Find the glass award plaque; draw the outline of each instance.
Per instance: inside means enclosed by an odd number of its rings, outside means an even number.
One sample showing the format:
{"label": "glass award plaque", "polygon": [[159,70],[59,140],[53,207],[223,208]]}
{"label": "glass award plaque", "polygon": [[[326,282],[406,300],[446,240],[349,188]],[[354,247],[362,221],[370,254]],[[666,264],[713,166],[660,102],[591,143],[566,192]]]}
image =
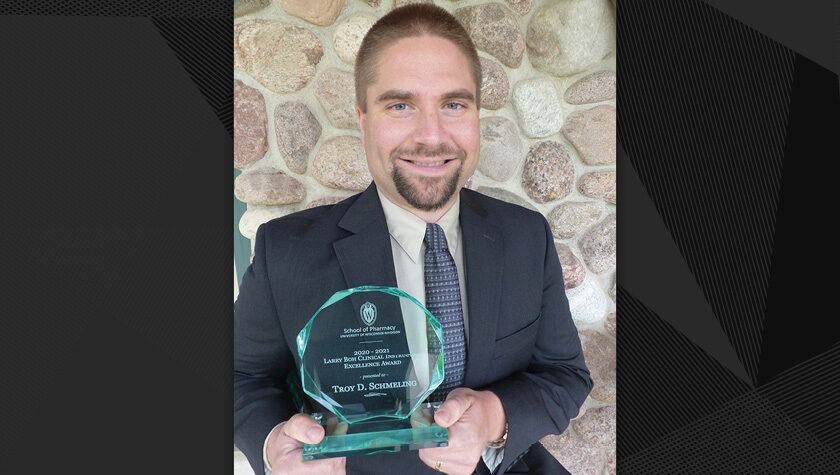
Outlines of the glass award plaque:
{"label": "glass award plaque", "polygon": [[323,410],[310,415],[325,428],[325,438],[318,444],[304,444],[303,459],[309,460],[384,452],[393,452],[448,445],[448,430],[436,425],[433,418],[436,407],[424,401],[444,380],[441,325],[425,307],[404,291],[391,287],[364,286],[337,292],[324,303],[299,333],[296,340],[301,364],[302,391],[322,406]]}

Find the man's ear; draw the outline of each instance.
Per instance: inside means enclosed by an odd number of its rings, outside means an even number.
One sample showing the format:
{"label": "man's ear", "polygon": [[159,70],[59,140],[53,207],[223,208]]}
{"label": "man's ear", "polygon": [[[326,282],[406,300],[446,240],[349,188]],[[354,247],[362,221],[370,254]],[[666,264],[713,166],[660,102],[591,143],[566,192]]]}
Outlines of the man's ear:
{"label": "man's ear", "polygon": [[366,116],[364,112],[362,112],[358,105],[355,105],[355,109],[357,116],[359,124],[361,135],[361,139],[364,144],[365,138],[365,124]]}

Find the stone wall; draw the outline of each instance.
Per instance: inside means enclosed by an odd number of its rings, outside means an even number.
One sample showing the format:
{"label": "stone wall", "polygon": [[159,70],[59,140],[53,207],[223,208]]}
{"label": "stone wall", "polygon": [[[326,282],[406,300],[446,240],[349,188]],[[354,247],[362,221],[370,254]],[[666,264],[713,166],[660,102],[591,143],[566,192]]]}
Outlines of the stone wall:
{"label": "stone wall", "polygon": [[[507,0],[495,2],[476,0],[439,0],[433,2],[453,13],[466,27],[479,51],[483,68],[480,163],[467,187],[541,212],[549,220],[563,267],[567,293],[595,385],[583,409],[563,435],[544,437],[543,444],[573,473],[615,473],[615,416],[616,410],[615,335],[616,196],[615,3],[608,0]],[[235,196],[248,205],[238,229],[252,241],[259,224],[295,211],[343,199],[365,188],[371,179],[366,167],[354,111],[353,62],[362,37],[377,18],[410,0],[235,0],[235,137],[234,166],[243,172],[235,181]]]}

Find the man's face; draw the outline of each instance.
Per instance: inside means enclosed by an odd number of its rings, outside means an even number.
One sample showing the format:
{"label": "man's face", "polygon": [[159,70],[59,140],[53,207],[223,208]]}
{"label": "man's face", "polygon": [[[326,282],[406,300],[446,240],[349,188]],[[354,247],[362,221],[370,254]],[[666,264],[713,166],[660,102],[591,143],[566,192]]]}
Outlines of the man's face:
{"label": "man's face", "polygon": [[456,194],[476,169],[479,151],[479,112],[475,102],[476,92],[467,57],[450,41],[434,36],[404,38],[385,49],[379,59],[375,82],[367,87],[367,112],[363,113],[357,108],[368,167],[379,190],[387,197],[402,207],[429,212],[440,209],[453,202]]}

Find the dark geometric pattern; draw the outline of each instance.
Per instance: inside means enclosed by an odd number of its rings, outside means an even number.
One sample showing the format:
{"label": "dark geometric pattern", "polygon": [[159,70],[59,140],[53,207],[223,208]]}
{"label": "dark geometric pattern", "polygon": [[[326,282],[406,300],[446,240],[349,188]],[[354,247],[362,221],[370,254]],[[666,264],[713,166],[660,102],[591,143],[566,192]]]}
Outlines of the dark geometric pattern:
{"label": "dark geometric pattern", "polygon": [[[232,465],[231,375],[232,307],[229,295],[231,248],[229,195],[231,142],[193,83],[184,80],[184,71],[148,17],[223,18],[232,26],[231,2],[199,2],[179,0],[90,2],[33,0],[0,3],[3,43],[3,111],[7,118],[3,146],[10,163],[3,195],[3,268],[5,324],[0,336],[2,370],[5,377],[0,462],[1,473],[27,473],[52,470],[36,468],[46,445],[54,461],[46,463],[73,472],[85,471],[95,451],[95,471],[106,473],[229,473]],[[72,435],[57,443],[43,442],[62,428],[72,428]],[[232,74],[223,72],[214,79],[230,89]],[[123,465],[128,454],[155,453]]]}
{"label": "dark geometric pattern", "polygon": [[221,6],[221,2],[165,1],[161,0],[148,2],[126,1],[106,2],[56,1],[11,2],[0,3],[0,15],[41,15],[127,17],[150,17],[190,76],[196,84],[231,137],[233,136],[233,93],[230,81],[233,75],[231,30],[232,26],[232,6]]}
{"label": "dark geometric pattern", "polygon": [[[617,312],[621,317],[617,375],[620,398],[617,423],[619,427],[633,427],[632,431],[621,434],[617,452],[620,459],[631,454],[641,453],[663,435],[667,434],[709,415],[727,402],[749,391],[750,387],[648,308],[623,288],[618,286]],[[631,360],[632,364],[621,364]]]}
{"label": "dark geometric pattern", "polygon": [[438,320],[441,324],[443,342],[445,379],[429,399],[433,401],[442,401],[451,390],[463,384],[466,356],[465,333],[460,290],[457,268],[449,251],[443,228],[435,223],[428,223],[424,240],[426,247],[424,261],[424,270],[426,307]]}
{"label": "dark geometric pattern", "polygon": [[651,0],[620,9],[618,35],[624,53],[617,56],[621,92],[618,96],[618,137],[674,239],[754,383],[757,377],[781,177],[794,53],[699,1],[672,2],[664,0]]}
{"label": "dark geometric pattern", "polygon": [[225,127],[229,135],[233,136],[233,90],[230,80],[233,76],[233,65],[231,60],[233,52],[230,34],[231,18],[169,18],[159,17],[152,20],[201,92],[205,97],[219,119]]}
{"label": "dark geometric pattern", "polygon": [[29,1],[5,1],[0,4],[0,15],[38,15],[61,16],[98,16],[121,17],[178,17],[201,18],[226,18],[231,25],[233,16],[232,5],[221,2],[200,2],[188,0],[158,0],[148,1],[126,0],[113,0],[105,2],[70,0],[31,0]]}
{"label": "dark geometric pattern", "polygon": [[836,345],[824,353],[781,374],[772,381],[752,390],[619,286],[618,312],[623,316],[618,360],[633,362],[622,365],[618,375],[622,395],[617,425],[633,429],[621,432],[618,446],[619,468],[622,473],[834,473],[840,460],[840,423],[838,413],[840,394],[836,383],[840,382],[840,345]]}
{"label": "dark geometric pattern", "polygon": [[820,225],[821,213],[832,216],[836,207],[837,174],[825,170],[825,159],[837,155],[837,133],[840,127],[840,83],[836,74],[797,54],[791,95],[790,112],[785,147],[785,167],[777,215],[771,278],[768,293],[759,377],[759,383],[764,384],[785,370],[825,351],[840,339],[833,323],[836,304],[836,279],[819,277],[836,271],[840,265],[840,260],[832,249],[835,238]]}
{"label": "dark geometric pattern", "polygon": [[[645,450],[618,461],[619,473],[786,473],[831,474],[836,473],[840,458],[836,452],[804,429],[791,417],[758,392],[751,392],[729,402],[708,416],[662,438],[654,445]],[[620,446],[625,440],[620,439]]]}
{"label": "dark geometric pattern", "polygon": [[[618,473],[836,473],[840,457],[840,342],[826,320],[834,314],[833,283],[815,277],[820,270],[835,270],[831,241],[808,211],[835,203],[836,175],[819,172],[820,157],[836,155],[838,75],[699,1],[670,2],[656,0],[619,7],[618,103],[619,181],[619,194],[631,198],[642,188],[681,255],[647,252],[636,264],[666,256],[672,266],[650,265],[652,269],[688,267],[696,281],[680,280],[680,292],[696,284],[751,378],[753,388],[716,360],[708,346],[697,346],[699,333],[712,327],[704,322],[685,325],[686,316],[707,315],[693,308],[684,315],[660,313],[662,295],[639,283],[644,275],[637,264],[631,273],[618,266],[618,313],[622,315],[618,351],[620,398],[618,422]],[[632,208],[619,213],[619,230],[638,224]],[[631,253],[636,249],[622,248],[618,255]]]}
{"label": "dark geometric pattern", "polygon": [[651,199],[621,144],[617,144],[617,170],[621,185],[618,192],[624,213],[619,213],[619,228],[621,232],[617,251],[619,284],[675,329],[730,371],[735,376],[750,387],[754,386],[752,378],[747,372],[698,282]]}
{"label": "dark geometric pattern", "polygon": [[834,345],[824,352],[780,374],[772,380],[757,389],[758,393],[770,401],[823,443],[830,447],[835,454],[840,454],[840,343]]}

